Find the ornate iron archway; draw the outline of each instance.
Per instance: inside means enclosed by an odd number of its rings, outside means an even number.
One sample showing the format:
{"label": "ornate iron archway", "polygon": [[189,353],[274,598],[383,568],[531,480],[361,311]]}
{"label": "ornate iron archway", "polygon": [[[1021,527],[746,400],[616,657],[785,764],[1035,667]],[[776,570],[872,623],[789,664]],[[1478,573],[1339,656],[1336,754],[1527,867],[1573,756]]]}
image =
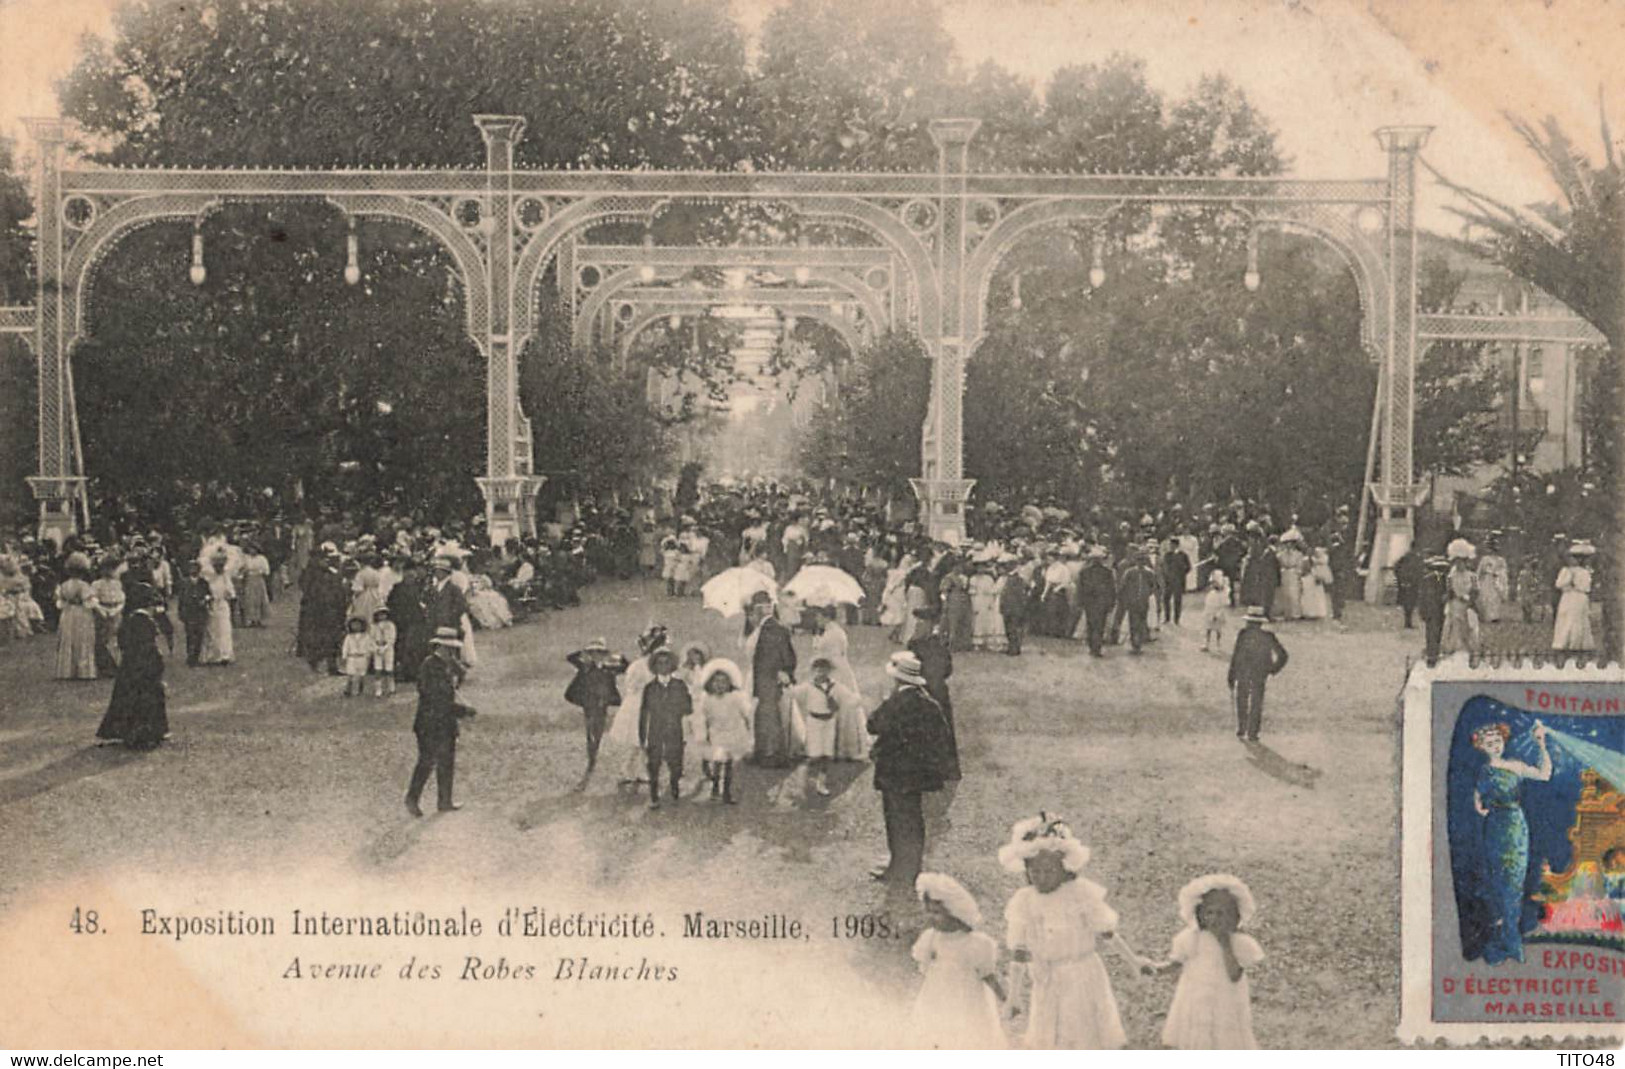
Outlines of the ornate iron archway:
{"label": "ornate iron archway", "polygon": [[[540,478],[533,473],[528,420],[518,404],[516,357],[535,328],[542,275],[553,265],[572,318],[583,312],[578,267],[635,269],[619,299],[656,307],[646,274],[724,258],[794,266],[810,257],[842,262],[814,263],[824,288],[865,306],[866,318],[914,328],[933,360],[933,394],[917,491],[932,531],[943,538],[963,534],[963,505],[974,483],[962,471],[961,411],[965,364],[982,337],[986,298],[994,270],[1021,238],[1037,227],[1069,222],[1096,225],[1124,204],[1225,206],[1250,218],[1257,229],[1286,229],[1326,240],[1346,258],[1362,295],[1364,341],[1382,369],[1372,450],[1380,434],[1380,469],[1367,485],[1377,513],[1371,585],[1409,535],[1419,491],[1412,468],[1413,373],[1419,350],[1416,294],[1415,164],[1429,127],[1388,127],[1376,133],[1389,161],[1385,178],[1348,181],[1170,176],[984,174],[967,172],[967,147],[979,123],[955,118],[932,123],[939,165],[931,174],[620,172],[515,170],[512,149],[526,126],[522,116],[475,115],[487,147],[484,170],[189,170],[68,167],[63,156],[68,127],[61,119],[29,121],[38,150],[37,294],[34,309],[0,309],[0,330],[29,334],[39,370],[39,474],[29,480],[40,505],[42,534],[61,537],[75,528],[85,478],[75,438],[70,353],[85,329],[83,298],[95,262],[121,235],[160,220],[197,220],[225,202],[319,197],[352,217],[385,216],[415,224],[447,246],[466,286],[468,331],[487,359],[487,463],[482,480],[493,539],[528,530]],[[604,221],[651,220],[667,205],[681,202],[757,201],[787,204],[807,220],[854,229],[872,243],[859,249],[719,250],[589,246],[581,240]],[[199,235],[194,258],[204,263]]]}

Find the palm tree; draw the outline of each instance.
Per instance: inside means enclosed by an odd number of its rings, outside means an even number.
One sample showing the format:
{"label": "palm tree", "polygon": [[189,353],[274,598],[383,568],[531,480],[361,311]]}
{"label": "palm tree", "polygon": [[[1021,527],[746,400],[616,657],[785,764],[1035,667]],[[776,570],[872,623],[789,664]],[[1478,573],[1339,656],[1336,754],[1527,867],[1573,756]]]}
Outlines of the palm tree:
{"label": "palm tree", "polygon": [[1617,532],[1611,528],[1620,513],[1621,407],[1620,382],[1625,339],[1625,175],[1599,90],[1599,116],[1603,154],[1600,166],[1582,154],[1552,116],[1537,126],[1509,114],[1505,118],[1527,147],[1542,161],[1560,194],[1559,201],[1518,208],[1454,182],[1427,166],[1441,183],[1462,197],[1467,207],[1451,209],[1467,223],[1467,236],[1454,244],[1465,251],[1496,263],[1564,303],[1604,335],[1609,348],[1584,371],[1582,431],[1589,444],[1583,476],[1593,479],[1605,505],[1601,540],[1605,572],[1598,594],[1603,600],[1604,648],[1618,658],[1622,648],[1617,603],[1622,555]]}

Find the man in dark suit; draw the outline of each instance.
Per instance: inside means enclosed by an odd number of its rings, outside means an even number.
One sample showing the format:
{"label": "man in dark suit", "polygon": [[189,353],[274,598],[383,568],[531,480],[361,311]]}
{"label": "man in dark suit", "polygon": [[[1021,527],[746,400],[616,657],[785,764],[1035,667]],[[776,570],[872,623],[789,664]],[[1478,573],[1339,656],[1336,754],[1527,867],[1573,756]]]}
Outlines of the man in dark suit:
{"label": "man in dark suit", "polygon": [[671,800],[679,799],[684,751],[684,718],[693,715],[692,698],[684,682],[674,677],[678,664],[677,655],[667,649],[660,649],[650,656],[650,667],[656,678],[645,686],[640,699],[639,743],[646,753],[650,795],[649,808],[660,809],[660,769],[663,763],[669,772]]}
{"label": "man in dark suit", "polygon": [[1084,615],[1088,646],[1092,656],[1101,658],[1107,624],[1116,601],[1116,579],[1107,564],[1107,556],[1104,547],[1092,546],[1088,552],[1088,558],[1078,580],[1079,596]]}
{"label": "man in dark suit", "polygon": [[475,710],[456,702],[456,690],[464,672],[457,659],[461,648],[460,631],[442,627],[431,640],[431,652],[418,671],[419,698],[413,729],[417,739],[419,756],[411,777],[405,802],[408,812],[415,817],[422,817],[419,800],[431,772],[436,776],[438,811],[447,812],[462,808],[453,801],[453,789],[456,741],[459,733],[458,720],[475,715]]}
{"label": "man in dark suit", "polygon": [[758,762],[773,767],[782,767],[790,762],[790,739],[789,724],[783,702],[784,689],[793,683],[797,660],[789,629],[777,620],[771,596],[759,591],[746,611],[757,635],[752,662],[752,690],[756,700],[754,756]]}
{"label": "man in dark suit", "polygon": [[893,655],[885,671],[894,681],[894,692],[869,715],[867,728],[875,738],[871,752],[875,789],[881,793],[889,853],[888,864],[870,873],[875,879],[887,882],[893,894],[911,897],[925,854],[925,826],[923,794],[943,789],[948,758],[948,730],[945,715],[930,694],[918,659],[912,653],[900,652]]}
{"label": "man in dark suit", "polygon": [[1405,629],[1413,629],[1413,616],[1418,604],[1418,598],[1425,573],[1425,565],[1417,548],[1413,543],[1394,565],[1398,602],[1403,611]]}
{"label": "man in dark suit", "polygon": [[1284,668],[1289,656],[1275,635],[1261,627],[1267,618],[1259,605],[1248,608],[1243,629],[1238,633],[1228,673],[1228,684],[1236,711],[1238,725],[1237,738],[1258,742],[1267,679]]}
{"label": "man in dark suit", "polygon": [[923,621],[919,633],[907,645],[921,665],[920,674],[925,679],[927,690],[940,707],[948,729],[946,759],[943,771],[945,780],[956,781],[961,778],[951,700],[948,681],[953,672],[953,660],[950,643],[940,629],[941,612],[928,607],[915,611],[915,616]]}
{"label": "man in dark suit", "polygon": [[1432,557],[1425,562],[1425,569],[1419,584],[1417,596],[1417,610],[1422,618],[1425,634],[1425,659],[1429,666],[1436,665],[1440,653],[1447,595],[1448,560],[1443,557]]}
{"label": "man in dark suit", "polygon": [[198,665],[208,621],[211,593],[208,583],[201,577],[201,565],[195,559],[187,563],[185,576],[181,579],[179,587],[179,614],[185,631],[186,665],[194,667]]}
{"label": "man in dark suit", "polygon": [[1007,646],[1005,653],[1010,656],[1019,656],[1022,651],[1022,641],[1026,626],[1029,598],[1027,585],[1012,559],[999,561],[1004,570],[1004,581],[999,597],[999,608],[1004,628]]}
{"label": "man in dark suit", "polygon": [[431,583],[426,593],[425,606],[428,627],[435,630],[442,628],[454,628],[461,632],[462,619],[467,610],[466,594],[451,580],[453,561],[448,556],[436,556],[431,563]]}
{"label": "man in dark suit", "polygon": [[1151,601],[1155,594],[1156,575],[1146,563],[1144,550],[1136,551],[1131,548],[1127,565],[1120,573],[1117,581],[1116,598],[1117,608],[1128,617],[1131,653],[1139,654],[1149,638],[1148,616]]}

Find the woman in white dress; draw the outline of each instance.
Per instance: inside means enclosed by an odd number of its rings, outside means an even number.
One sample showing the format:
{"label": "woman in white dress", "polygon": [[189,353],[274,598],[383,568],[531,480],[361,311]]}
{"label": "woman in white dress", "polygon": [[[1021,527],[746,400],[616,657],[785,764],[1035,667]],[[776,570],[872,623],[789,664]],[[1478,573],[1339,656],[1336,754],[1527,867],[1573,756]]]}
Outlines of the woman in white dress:
{"label": "woman in white dress", "polygon": [[[243,558],[241,571],[242,597],[241,611],[244,627],[263,627],[269,619],[270,606],[268,585],[271,569],[268,559],[259,550],[257,546],[248,546]],[[366,619],[371,620],[370,614]]]}
{"label": "woman in white dress", "polygon": [[1304,616],[1302,604],[1303,573],[1307,558],[1303,550],[1302,536],[1294,529],[1289,531],[1283,536],[1277,555],[1280,574],[1280,582],[1274,607],[1282,619],[1293,620]]}
{"label": "woman in white dress", "polygon": [[848,655],[848,634],[837,621],[834,608],[819,610],[816,615],[817,627],[812,643],[812,657],[826,659],[831,663],[831,676],[836,685],[850,691],[859,700],[842,704],[836,716],[833,757],[838,760],[861,760],[865,756],[868,739],[865,714],[857,677]]}
{"label": "woman in white dress", "polygon": [[888,571],[885,588],[882,597],[881,625],[892,629],[890,637],[893,644],[900,644],[901,629],[908,621],[908,610],[906,596],[906,580],[914,565],[913,557],[906,555]]}
{"label": "woman in white dress", "polygon": [[1006,645],[1002,614],[998,608],[1003,579],[995,575],[991,563],[978,564],[970,580],[970,589],[973,611],[973,633],[974,649],[1003,653]]}
{"label": "woman in white dress", "polygon": [[234,661],[234,648],[232,624],[232,604],[237,595],[230,573],[228,552],[223,546],[213,552],[203,570],[203,576],[209,588],[210,596],[207,621],[199,663],[205,665],[225,665]]}
{"label": "woman in white dress", "polygon": [[1552,650],[1587,651],[1596,648],[1591,626],[1589,594],[1592,586],[1592,574],[1589,564],[1595,552],[1594,546],[1589,542],[1575,542],[1570,548],[1565,565],[1559,573],[1554,586],[1561,592],[1555,616]]}
{"label": "woman in white dress", "polygon": [[467,598],[469,613],[475,623],[484,630],[495,630],[511,626],[513,621],[511,609],[506,598],[496,590],[488,576],[481,574],[473,576]]}
{"label": "woman in white dress", "polygon": [[1509,597],[1509,572],[1506,560],[1499,554],[1497,544],[1491,541],[1478,563],[1479,604],[1483,622],[1499,622],[1503,613],[1503,605]]}
{"label": "woman in white dress", "polygon": [[1312,562],[1303,577],[1301,608],[1303,617],[1307,619],[1324,619],[1330,615],[1330,601],[1328,591],[1333,580],[1328,551],[1323,547],[1316,547],[1312,554]]}

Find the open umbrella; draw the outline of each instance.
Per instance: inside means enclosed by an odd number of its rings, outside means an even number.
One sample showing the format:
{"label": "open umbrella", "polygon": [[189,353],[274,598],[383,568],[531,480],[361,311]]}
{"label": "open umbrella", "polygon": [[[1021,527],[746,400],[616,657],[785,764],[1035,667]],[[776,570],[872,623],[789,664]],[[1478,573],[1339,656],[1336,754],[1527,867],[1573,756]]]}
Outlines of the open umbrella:
{"label": "open umbrella", "polygon": [[796,596],[803,604],[817,606],[830,606],[842,604],[860,604],[864,597],[863,590],[858,581],[840,568],[824,565],[809,565],[802,568],[785,586],[784,594]]}
{"label": "open umbrella", "polygon": [[703,585],[701,589],[703,608],[717,611],[727,618],[742,614],[751,597],[759,591],[764,591],[773,597],[777,597],[778,590],[776,582],[756,569],[748,567],[734,567],[721,572]]}

